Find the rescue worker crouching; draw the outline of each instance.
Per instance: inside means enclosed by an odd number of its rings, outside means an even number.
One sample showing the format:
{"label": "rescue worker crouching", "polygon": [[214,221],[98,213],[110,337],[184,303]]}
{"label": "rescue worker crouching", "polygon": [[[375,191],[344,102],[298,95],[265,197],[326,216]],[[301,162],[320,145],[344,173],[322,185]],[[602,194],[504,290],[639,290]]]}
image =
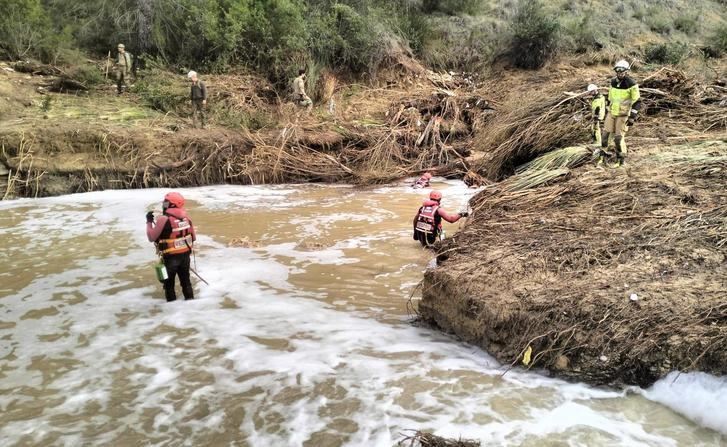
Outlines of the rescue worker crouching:
{"label": "rescue worker crouching", "polygon": [[175,284],[175,277],[178,275],[185,300],[195,299],[190,277],[190,254],[196,238],[194,227],[184,208],[184,199],[182,195],[173,191],[164,197],[163,206],[163,214],[154,222],[153,212],[148,212],[146,216],[147,224],[146,228],[148,240],[156,244],[158,253],[162,256],[168,277],[164,282],[165,297],[167,302],[176,301]]}
{"label": "rescue worker crouching", "polygon": [[311,112],[313,105],[311,98],[307,95],[305,90],[306,76],[306,70],[301,68],[298,72],[299,76],[293,80],[293,93],[294,101],[297,105],[301,107],[305,107],[307,115]]}
{"label": "rescue worker crouching", "polygon": [[423,247],[429,247],[435,243],[442,231],[442,218],[450,223],[455,223],[463,217],[467,217],[469,213],[465,212],[452,215],[446,212],[440,205],[442,197],[441,192],[435,190],[430,193],[429,199],[424,201],[413,221],[414,231],[414,239],[419,241]]}
{"label": "rescue worker crouching", "polygon": [[626,60],[620,60],[613,66],[617,76],[611,80],[607,101],[607,114],[601,139],[602,157],[608,153],[609,136],[613,134],[613,138],[615,150],[615,166],[622,166],[626,152],[625,135],[629,127],[634,124],[641,106],[639,88],[637,84],[628,74],[630,66]]}

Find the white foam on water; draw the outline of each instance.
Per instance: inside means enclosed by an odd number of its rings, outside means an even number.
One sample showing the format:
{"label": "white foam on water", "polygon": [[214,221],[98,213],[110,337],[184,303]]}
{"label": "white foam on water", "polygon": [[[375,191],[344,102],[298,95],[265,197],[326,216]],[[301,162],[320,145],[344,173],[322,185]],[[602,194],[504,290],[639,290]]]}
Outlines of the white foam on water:
{"label": "white foam on water", "polygon": [[[381,309],[336,307],[336,302],[347,303],[345,295],[325,303],[315,291],[297,290],[290,282],[290,274],[304,272],[309,265],[342,266],[360,261],[345,250],[367,248],[391,237],[379,234],[351,238],[321,250],[299,251],[294,243],[277,243],[253,249],[226,247],[200,234],[199,271],[211,286],[197,285],[197,301],[163,303],[160,284],[154,283],[149,245],[143,232],[146,205],[157,203],[163,190],[109,191],[33,201],[39,212],[33,225],[43,231],[52,227],[56,214],[42,211],[66,204],[91,206],[89,211],[74,210],[63,218],[69,235],[82,236],[89,228],[86,221],[105,222],[105,227],[127,236],[118,242],[128,250],[118,257],[99,254],[57,273],[39,277],[17,292],[0,299],[0,320],[16,322],[15,327],[0,329],[0,338],[8,336],[16,359],[6,359],[1,393],[0,410],[7,411],[14,405],[32,405],[35,398],[15,392],[25,386],[53,393],[61,401],[30,420],[12,419],[0,428],[0,436],[13,442],[28,434],[39,445],[53,432],[60,433],[60,445],[118,445],[126,429],[148,436],[150,445],[186,444],[199,446],[216,433],[239,431],[249,445],[301,446],[319,430],[339,437],[342,446],[392,446],[406,429],[426,429],[444,436],[479,438],[500,445],[515,445],[544,436],[574,445],[590,445],[584,439],[598,435],[609,441],[595,445],[657,446],[710,444],[692,433],[695,428],[679,418],[682,429],[663,430],[646,414],[642,420],[629,420],[617,405],[599,406],[598,402],[621,402],[627,394],[568,383],[517,370],[507,372],[486,353],[433,331],[401,324],[382,323],[370,317]],[[724,421],[706,401],[721,393],[724,383],[701,377],[693,381],[710,393],[699,394],[694,383],[685,384],[700,411],[679,411],[711,428]],[[226,195],[234,198],[242,193],[234,187],[211,187],[182,191],[186,197],[215,197],[223,209]],[[644,392],[647,398],[679,407],[667,397],[674,390],[661,382]],[[52,306],[58,311],[38,318],[23,318],[28,312]],[[228,410],[241,414],[241,424],[230,426]],[[83,296],[87,300],[70,305],[63,296]],[[60,339],[41,341],[40,336],[62,332]],[[41,370],[31,365],[51,360],[58,362]],[[338,424],[345,423],[352,431],[344,438]],[[131,412],[117,416],[118,408]]]}
{"label": "white foam on water", "polygon": [[702,425],[727,435],[727,377],[716,377],[702,372],[685,373],[673,372],[660,380],[647,390],[640,391],[646,398],[665,405],[677,412]]}

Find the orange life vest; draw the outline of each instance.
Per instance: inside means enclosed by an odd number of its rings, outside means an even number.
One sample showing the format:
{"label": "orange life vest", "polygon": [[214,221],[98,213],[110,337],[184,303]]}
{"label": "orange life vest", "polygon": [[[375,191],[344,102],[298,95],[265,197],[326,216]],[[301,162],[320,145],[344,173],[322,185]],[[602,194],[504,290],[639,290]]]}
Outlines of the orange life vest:
{"label": "orange life vest", "polygon": [[161,238],[157,241],[159,252],[163,255],[171,255],[182,254],[191,251],[193,242],[191,232],[192,226],[191,221],[187,218],[179,219],[171,215],[167,215],[168,219],[168,224],[170,227],[170,232],[165,229],[162,234],[167,237]]}

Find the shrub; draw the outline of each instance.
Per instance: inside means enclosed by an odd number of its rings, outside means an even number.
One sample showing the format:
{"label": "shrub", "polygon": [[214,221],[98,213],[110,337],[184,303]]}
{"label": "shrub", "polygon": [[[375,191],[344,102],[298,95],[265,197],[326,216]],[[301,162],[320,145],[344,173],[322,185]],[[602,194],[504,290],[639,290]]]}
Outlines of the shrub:
{"label": "shrub", "polygon": [[645,62],[649,63],[666,64],[670,64],[675,65],[681,62],[689,53],[689,48],[687,44],[678,42],[673,43],[669,43],[651,44],[647,46],[644,55]]}
{"label": "shrub", "polygon": [[662,34],[666,35],[670,33],[672,29],[672,21],[666,14],[655,8],[649,8],[646,18],[646,22],[649,27],[651,31]]}
{"label": "shrub", "polygon": [[82,64],[73,66],[69,74],[71,78],[80,82],[88,88],[104,83],[104,78],[100,69],[95,65],[88,63],[84,63]]}
{"label": "shrub", "polygon": [[590,50],[599,49],[603,48],[598,34],[599,26],[593,23],[591,12],[586,12],[580,18],[570,22],[563,27],[570,42],[570,46],[573,51],[577,53],[584,53]]}
{"label": "shrub", "polygon": [[512,35],[509,47],[509,58],[517,68],[536,69],[542,67],[555,53],[557,49],[557,40],[559,32],[559,25],[557,21],[549,17],[545,12],[540,0],[520,0],[517,11],[512,21]]}
{"label": "shrub", "polygon": [[219,104],[211,106],[210,115],[216,124],[225,127],[233,129],[240,129],[244,128],[255,131],[275,124],[275,120],[264,112],[258,110],[248,111],[244,111],[236,110]]}
{"label": "shrub", "polygon": [[27,57],[39,57],[39,49],[52,33],[50,31],[50,20],[42,5],[41,0],[4,0],[0,22],[0,57],[16,60]]}
{"label": "shrub", "polygon": [[383,42],[382,34],[378,30],[374,20],[371,20],[371,16],[359,12],[350,6],[342,4],[335,4],[330,10],[319,16],[312,26],[310,47],[314,58],[328,66],[335,67],[346,67],[357,74],[364,73],[371,67],[377,65],[376,56]]}
{"label": "shrub", "polygon": [[692,35],[696,33],[698,29],[699,25],[698,16],[678,16],[674,21],[674,28],[688,35]]}
{"label": "shrub", "polygon": [[497,38],[501,34],[493,21],[481,18],[447,17],[440,17],[432,20],[432,29],[421,53],[421,57],[427,66],[440,70],[453,70],[471,72],[478,72],[485,68],[499,46]]}
{"label": "shrub", "polygon": [[709,40],[710,43],[707,49],[710,53],[720,56],[727,53],[727,24],[722,24],[715,29],[711,34]]}
{"label": "shrub", "polygon": [[184,105],[189,98],[189,93],[188,86],[183,86],[182,82],[174,78],[170,78],[169,74],[157,68],[153,68],[147,72],[143,78],[137,80],[133,87],[133,91],[139,95],[149,107],[164,113],[177,111],[180,106]]}
{"label": "shrub", "polygon": [[440,12],[451,15],[462,13],[473,15],[482,10],[483,6],[483,0],[423,0],[422,7],[424,13]]}
{"label": "shrub", "polygon": [[643,21],[647,14],[646,10],[641,6],[639,5],[635,5],[632,17],[636,19],[636,20]]}

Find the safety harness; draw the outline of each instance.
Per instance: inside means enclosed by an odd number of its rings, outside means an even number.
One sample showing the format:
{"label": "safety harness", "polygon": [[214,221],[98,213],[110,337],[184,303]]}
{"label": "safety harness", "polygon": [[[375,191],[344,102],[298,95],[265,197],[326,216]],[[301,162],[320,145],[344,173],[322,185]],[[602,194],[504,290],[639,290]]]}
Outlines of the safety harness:
{"label": "safety harness", "polygon": [[171,215],[167,215],[171,231],[167,237],[157,241],[157,248],[160,255],[181,254],[191,251],[193,242],[191,231],[192,225],[188,218],[179,219]]}

